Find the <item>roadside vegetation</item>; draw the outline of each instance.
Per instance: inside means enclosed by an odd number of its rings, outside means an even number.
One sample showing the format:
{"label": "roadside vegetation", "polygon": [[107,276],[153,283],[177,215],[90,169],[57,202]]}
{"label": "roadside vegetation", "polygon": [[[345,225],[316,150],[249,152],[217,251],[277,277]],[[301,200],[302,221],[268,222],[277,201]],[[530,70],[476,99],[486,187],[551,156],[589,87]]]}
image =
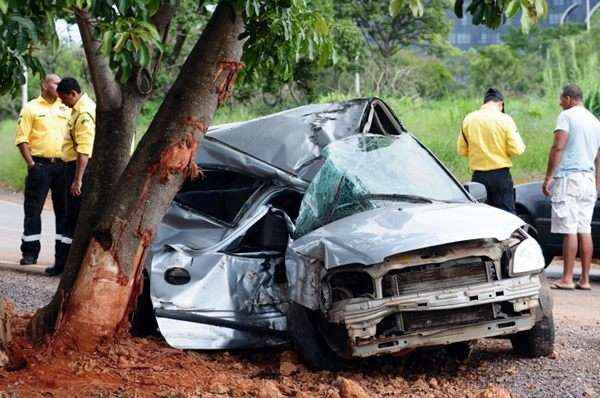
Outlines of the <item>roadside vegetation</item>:
{"label": "roadside vegetation", "polygon": [[[461,180],[468,180],[470,175],[465,158],[457,157],[455,149],[457,136],[462,118],[469,112],[477,108],[480,104],[479,96],[471,98],[455,98],[449,97],[431,100],[382,96],[402,121],[408,130],[416,136],[441,159],[444,164]],[[527,151],[525,155],[516,159],[514,163],[513,174],[515,179],[522,182],[541,176],[544,171],[548,148],[552,141],[552,131],[559,107],[557,98],[536,98],[516,97],[507,99],[507,111],[514,117],[527,146]],[[10,120],[0,123],[0,181],[16,190],[22,190],[26,171],[23,163],[13,142],[15,122]],[[284,107],[272,108],[260,103],[222,108],[216,118],[215,124],[246,120],[267,114]],[[349,94],[335,93],[318,98],[319,103],[354,98]],[[143,116],[142,123],[147,120]]]}
{"label": "roadside vegetation", "polygon": [[[567,24],[560,28],[541,29],[535,25],[527,34],[515,29],[503,36],[504,44],[489,46],[464,52],[452,47],[446,39],[450,30],[443,10],[446,3],[435,0],[426,13],[426,22],[418,28],[428,37],[428,43],[417,43],[410,51],[403,37],[415,27],[393,25],[386,8],[367,10],[372,15],[378,15],[381,25],[387,30],[385,35],[376,37],[367,44],[363,34],[369,35],[368,28],[361,32],[360,19],[361,10],[348,6],[326,8],[338,21],[332,32],[336,46],[335,64],[301,60],[291,76],[242,76],[230,104],[220,109],[215,118],[214,124],[246,120],[307,103],[336,101],[363,96],[378,96],[388,103],[407,127],[444,162],[459,179],[466,181],[470,176],[466,160],[455,155],[455,142],[462,118],[469,112],[479,107],[483,91],[490,86],[501,88],[506,98],[506,110],[515,120],[527,146],[526,154],[514,160],[513,176],[518,183],[539,178],[543,175],[556,117],[559,112],[558,95],[562,86],[568,82],[580,84],[590,101],[587,105],[600,115],[600,80],[597,72],[600,65],[600,14],[594,18],[591,31],[586,32],[583,26]],[[23,189],[25,168],[13,143],[15,121],[20,100],[6,96],[0,97],[0,184],[19,190]],[[80,79],[88,93],[93,93],[87,81],[82,50],[75,45],[61,47],[60,55],[47,48],[40,57],[48,70],[54,70],[62,76],[71,75]],[[139,117],[136,141],[140,139],[156,112],[167,87],[155,91],[153,98],[145,104]],[[165,79],[171,68],[181,63],[177,54],[170,54],[170,62],[159,77]],[[39,79],[33,76],[29,86],[30,99],[38,95]],[[178,28],[192,36],[194,27],[179,24]],[[189,40],[183,43],[184,49],[181,53],[188,53]]]}

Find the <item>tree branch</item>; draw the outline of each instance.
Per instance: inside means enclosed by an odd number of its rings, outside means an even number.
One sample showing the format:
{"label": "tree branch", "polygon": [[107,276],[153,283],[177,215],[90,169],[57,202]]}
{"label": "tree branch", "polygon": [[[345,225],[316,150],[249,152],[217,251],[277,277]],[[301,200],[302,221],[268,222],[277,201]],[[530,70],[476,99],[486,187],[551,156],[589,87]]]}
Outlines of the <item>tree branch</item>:
{"label": "tree branch", "polygon": [[109,60],[101,54],[100,49],[101,42],[95,38],[92,32],[93,23],[88,12],[85,10],[76,9],[75,13],[77,24],[79,28],[92,82],[96,96],[97,107],[102,110],[108,110],[121,107],[122,93],[113,73],[109,65]]}
{"label": "tree branch", "polygon": [[[163,0],[158,10],[150,19],[161,37],[163,44],[167,43],[170,25],[176,10],[178,8],[180,1],[173,3],[168,0]],[[157,76],[163,54],[159,51],[155,51],[154,58],[152,64],[152,76]]]}
{"label": "tree branch", "polygon": [[174,65],[179,57],[183,48],[183,46],[188,36],[188,30],[185,28],[183,23],[179,23],[176,29],[176,34],[175,43],[173,47],[172,53],[168,61],[168,65]]}

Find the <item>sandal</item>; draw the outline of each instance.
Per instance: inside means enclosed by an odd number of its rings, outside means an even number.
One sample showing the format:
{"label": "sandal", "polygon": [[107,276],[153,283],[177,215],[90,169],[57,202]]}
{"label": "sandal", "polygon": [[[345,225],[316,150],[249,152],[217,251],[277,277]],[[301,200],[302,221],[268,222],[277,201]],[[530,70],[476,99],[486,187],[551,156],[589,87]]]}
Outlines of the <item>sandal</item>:
{"label": "sandal", "polygon": [[566,290],[573,290],[575,289],[575,285],[564,285],[558,282],[553,282],[550,287],[551,289]]}
{"label": "sandal", "polygon": [[578,281],[575,285],[575,289],[581,290],[585,290],[587,291],[592,290],[591,286],[583,286]]}

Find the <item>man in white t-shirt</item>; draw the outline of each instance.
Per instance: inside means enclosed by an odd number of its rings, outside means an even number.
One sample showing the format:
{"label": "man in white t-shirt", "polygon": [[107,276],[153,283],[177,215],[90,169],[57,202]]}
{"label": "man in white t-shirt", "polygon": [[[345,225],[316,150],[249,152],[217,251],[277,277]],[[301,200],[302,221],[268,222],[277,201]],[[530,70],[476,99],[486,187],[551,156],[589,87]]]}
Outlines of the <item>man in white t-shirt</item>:
{"label": "man in white t-shirt", "polygon": [[[545,195],[552,198],[551,232],[564,234],[563,243],[564,270],[562,278],[551,287],[561,289],[570,289],[577,288],[587,290],[591,288],[589,278],[593,249],[591,233],[591,223],[598,190],[600,186],[600,121],[584,107],[582,91],[577,85],[571,84],[564,87],[560,97],[560,106],[564,109],[558,117],[554,135],[554,142],[549,155],[546,177],[542,188]],[[577,284],[573,284],[573,269],[578,250],[579,245],[582,268],[581,277]]]}

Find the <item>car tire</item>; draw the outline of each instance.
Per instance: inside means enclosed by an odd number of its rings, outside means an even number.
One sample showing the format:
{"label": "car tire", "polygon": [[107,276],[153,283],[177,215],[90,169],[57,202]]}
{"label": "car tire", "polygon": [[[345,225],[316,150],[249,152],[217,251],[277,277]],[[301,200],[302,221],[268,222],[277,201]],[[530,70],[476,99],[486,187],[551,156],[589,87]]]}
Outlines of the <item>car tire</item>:
{"label": "car tire", "polygon": [[469,360],[471,356],[474,351],[476,344],[476,340],[467,341],[455,343],[446,346],[446,351],[449,357],[459,362],[465,362]]}
{"label": "car tire", "polygon": [[315,311],[312,311],[297,303],[291,302],[287,314],[288,328],[291,338],[296,350],[308,365],[315,369],[333,371],[341,370],[347,368],[349,365],[347,360],[339,355],[330,347],[318,326],[320,314]]}
{"label": "car tire", "polygon": [[554,256],[555,257],[553,253],[550,251],[544,248],[542,248],[543,253],[546,266],[546,267],[550,265],[553,260]]}
{"label": "car tire", "polygon": [[142,281],[143,285],[142,292],[138,297],[135,308],[131,315],[130,322],[130,331],[133,336],[138,337],[146,337],[152,335],[158,335],[158,325],[154,313],[150,295],[150,279],[144,271]]}
{"label": "car tire", "polygon": [[510,339],[515,353],[524,357],[533,358],[547,356],[553,353],[554,349],[555,335],[555,329],[553,315],[553,305],[549,287],[545,277],[541,276],[542,280],[542,288],[540,292],[540,306],[537,310],[541,312],[541,318],[537,321],[532,329],[514,334]]}
{"label": "car tire", "polygon": [[[531,235],[536,239],[542,248],[543,253],[546,267],[553,261],[554,255],[551,251],[544,247],[538,238],[537,233],[534,233]],[[516,215],[523,220],[522,221],[534,228],[533,219],[529,213],[520,213]]]}

